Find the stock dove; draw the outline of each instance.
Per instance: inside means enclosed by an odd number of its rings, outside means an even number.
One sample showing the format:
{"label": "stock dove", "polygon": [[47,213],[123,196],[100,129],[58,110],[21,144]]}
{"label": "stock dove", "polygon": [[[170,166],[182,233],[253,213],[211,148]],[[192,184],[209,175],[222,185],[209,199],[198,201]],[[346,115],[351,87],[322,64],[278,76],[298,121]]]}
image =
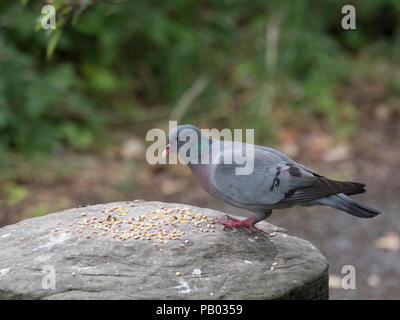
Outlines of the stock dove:
{"label": "stock dove", "polygon": [[[331,180],[294,161],[282,153],[274,149],[256,145],[251,145],[239,142],[231,142],[215,140],[205,134],[195,126],[189,125],[180,125],[170,131],[168,137],[168,144],[164,151],[163,156],[176,152],[181,158],[186,157],[187,164],[203,188],[211,195],[234,206],[247,210],[247,219],[241,220],[228,216],[226,220],[220,219],[219,221],[229,228],[244,227],[248,232],[261,230],[253,226],[258,222],[269,217],[274,209],[286,208],[298,205],[306,206],[319,205],[329,206],[361,218],[370,218],[379,214],[380,212],[349,197],[351,195],[365,192],[365,185],[357,182],[346,182]],[[251,152],[254,156],[252,173],[239,175],[236,169],[243,168],[247,164],[239,164],[234,155],[238,153],[245,157],[247,152]],[[231,164],[223,159],[232,158]],[[204,163],[203,159],[208,159],[208,163]]]}

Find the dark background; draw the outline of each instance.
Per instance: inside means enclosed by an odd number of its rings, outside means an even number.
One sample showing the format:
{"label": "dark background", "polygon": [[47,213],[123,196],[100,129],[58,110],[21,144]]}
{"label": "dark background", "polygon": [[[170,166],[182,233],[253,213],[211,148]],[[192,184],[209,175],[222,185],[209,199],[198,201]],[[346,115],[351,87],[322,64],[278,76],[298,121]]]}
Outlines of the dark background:
{"label": "dark background", "polygon": [[[213,199],[204,192],[184,166],[151,166],[145,161],[146,133],[150,128],[167,128],[170,119],[204,128],[254,128],[256,143],[274,147],[330,178],[367,182],[367,193],[356,198],[383,211],[382,215],[370,220],[363,220],[326,208],[294,208],[275,212],[268,220],[313,243],[330,261],[331,299],[400,299],[400,199],[400,142],[400,32],[400,2],[396,0],[342,1],[242,1],[238,0],[192,1],[183,0],[145,1],[30,1],[0,2],[0,226],[79,205],[137,199],[179,202],[220,209],[232,214],[239,211]],[[57,28],[49,32],[40,28],[41,7],[47,3],[57,8]],[[340,288],[341,270],[344,265],[354,265],[357,272],[357,290],[345,290]],[[352,3],[356,9],[356,30],[343,30],[341,7]]]}

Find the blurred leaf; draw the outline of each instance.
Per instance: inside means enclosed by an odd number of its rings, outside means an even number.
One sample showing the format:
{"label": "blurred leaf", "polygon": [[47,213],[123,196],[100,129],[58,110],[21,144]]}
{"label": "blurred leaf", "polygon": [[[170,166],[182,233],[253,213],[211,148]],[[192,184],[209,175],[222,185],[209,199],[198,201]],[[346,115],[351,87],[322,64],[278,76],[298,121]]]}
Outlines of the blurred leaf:
{"label": "blurred leaf", "polygon": [[7,204],[11,206],[17,205],[19,203],[25,199],[28,194],[28,190],[24,187],[17,185],[12,182],[7,182],[2,185],[2,190],[5,196]]}
{"label": "blurred leaf", "polygon": [[45,204],[39,204],[30,209],[31,213],[31,216],[42,216],[48,213],[49,211],[49,209],[47,205]]}
{"label": "blurred leaf", "polygon": [[61,35],[62,31],[61,29],[56,29],[56,30],[52,32],[50,38],[49,42],[47,46],[46,56],[48,60],[51,59],[52,56],[56,48],[58,42]]}
{"label": "blurred leaf", "polygon": [[378,238],[375,242],[375,247],[379,249],[391,251],[398,251],[400,248],[400,237],[394,232],[388,232],[387,234],[383,236]]}
{"label": "blurred leaf", "polygon": [[64,123],[60,129],[60,132],[61,136],[65,138],[70,145],[78,149],[83,149],[90,145],[92,143],[93,139],[92,133],[88,130],[87,129],[81,128],[73,123]]}

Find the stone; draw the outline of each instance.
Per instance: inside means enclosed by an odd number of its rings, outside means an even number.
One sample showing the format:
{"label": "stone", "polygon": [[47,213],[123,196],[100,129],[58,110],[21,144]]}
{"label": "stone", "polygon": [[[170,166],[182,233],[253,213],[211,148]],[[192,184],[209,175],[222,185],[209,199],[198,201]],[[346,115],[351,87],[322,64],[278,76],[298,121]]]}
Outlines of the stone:
{"label": "stone", "polygon": [[[323,255],[309,242],[292,236],[282,229],[265,222],[257,224],[266,234],[250,234],[244,230],[223,229],[216,219],[226,214],[218,211],[181,204],[154,202],[132,201],[80,207],[29,219],[0,229],[0,299],[305,299],[328,299],[328,264]],[[143,237],[145,227],[148,233]],[[142,236],[135,239],[140,231]]]}

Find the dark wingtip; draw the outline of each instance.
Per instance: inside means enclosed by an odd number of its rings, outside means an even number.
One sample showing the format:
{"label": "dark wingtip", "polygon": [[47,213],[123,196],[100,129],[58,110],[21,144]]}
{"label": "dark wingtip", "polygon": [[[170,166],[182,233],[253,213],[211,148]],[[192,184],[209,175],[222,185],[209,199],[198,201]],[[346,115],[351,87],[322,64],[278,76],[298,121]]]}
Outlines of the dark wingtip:
{"label": "dark wingtip", "polygon": [[347,195],[352,195],[356,194],[365,193],[366,191],[365,187],[366,185],[362,183],[354,182],[344,182],[350,184],[354,187],[350,190],[348,190],[344,192],[341,192]]}

